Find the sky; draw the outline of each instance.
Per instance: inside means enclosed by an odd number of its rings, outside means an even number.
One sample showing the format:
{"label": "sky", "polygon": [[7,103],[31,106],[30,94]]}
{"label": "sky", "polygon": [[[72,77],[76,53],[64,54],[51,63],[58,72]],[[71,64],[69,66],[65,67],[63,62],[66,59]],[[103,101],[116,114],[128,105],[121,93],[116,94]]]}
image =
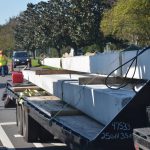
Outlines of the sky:
{"label": "sky", "polygon": [[0,0],[0,25],[3,25],[9,21],[9,18],[11,18],[19,15],[20,13],[21,12],[26,10],[28,2],[29,3],[31,3],[36,4],[41,1],[49,1],[47,0]]}

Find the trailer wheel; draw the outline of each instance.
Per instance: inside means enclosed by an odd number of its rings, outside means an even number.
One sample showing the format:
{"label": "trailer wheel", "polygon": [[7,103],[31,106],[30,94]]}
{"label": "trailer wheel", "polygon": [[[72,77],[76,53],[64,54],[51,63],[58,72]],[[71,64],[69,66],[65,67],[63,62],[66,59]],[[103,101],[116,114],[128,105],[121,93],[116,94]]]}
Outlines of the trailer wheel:
{"label": "trailer wheel", "polygon": [[27,142],[34,142],[38,141],[38,136],[39,132],[38,134],[39,130],[38,125],[34,119],[30,116],[29,117],[28,110],[25,106],[24,110],[24,114],[23,129],[23,135],[24,137]]}
{"label": "trailer wheel", "polygon": [[11,108],[16,106],[15,102],[7,95],[4,100],[4,107],[7,108]]}
{"label": "trailer wheel", "polygon": [[19,117],[18,114],[19,116],[18,112],[19,114],[18,106],[18,102],[16,105],[16,124],[18,127],[18,123]]}
{"label": "trailer wheel", "polygon": [[20,116],[20,107],[21,107],[18,102],[17,100],[16,103],[16,122],[17,126],[19,126]]}
{"label": "trailer wheel", "polygon": [[4,91],[1,99],[3,102],[6,98],[7,96],[7,92],[5,87],[5,91]]}
{"label": "trailer wheel", "polygon": [[18,128],[18,132],[22,135],[23,135],[23,110],[21,105],[17,105],[16,110],[16,117],[17,115],[16,119]]}

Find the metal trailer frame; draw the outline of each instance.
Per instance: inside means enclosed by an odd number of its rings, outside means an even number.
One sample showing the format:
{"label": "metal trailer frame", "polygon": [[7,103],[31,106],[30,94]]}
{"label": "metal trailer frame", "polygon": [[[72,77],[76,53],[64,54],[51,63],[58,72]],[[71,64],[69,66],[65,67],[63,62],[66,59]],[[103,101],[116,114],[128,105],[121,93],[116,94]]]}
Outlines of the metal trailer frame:
{"label": "metal trailer frame", "polygon": [[[39,126],[42,127],[51,134],[51,139],[54,135],[55,136],[63,142],[67,144],[71,149],[76,150],[113,150],[111,149],[118,150],[134,150],[133,133],[133,129],[136,128],[146,127],[148,124],[146,113],[146,108],[150,103],[150,81],[147,81],[143,87],[136,94],[131,100],[118,114],[109,124],[103,126],[103,129],[97,135],[94,140],[89,140],[89,139],[80,135],[80,133],[77,133],[70,128],[59,122],[56,118],[52,118],[45,113],[29,101],[26,98],[23,107],[24,105],[24,111],[25,128],[23,132],[24,136],[27,141],[32,141],[36,140],[38,135],[36,135],[32,136],[31,131],[35,133],[38,133]],[[17,95],[12,91],[9,90],[9,85],[7,88],[6,86],[8,93],[9,94],[16,99]]]}
{"label": "metal trailer frame", "polygon": [[2,99],[4,102],[4,106],[5,108],[10,107],[16,107],[16,103],[15,99],[19,98],[18,97],[18,94],[11,90],[10,87],[19,87],[20,85],[25,87],[30,85],[31,86],[35,85],[33,84],[32,83],[28,81],[24,81],[24,84],[20,83],[12,83],[12,80],[8,80],[7,79],[6,88],[3,94]]}
{"label": "metal trailer frame", "polygon": [[148,127],[144,127],[146,128],[137,128],[133,130],[133,136],[135,148],[137,150],[149,150],[150,148],[150,137],[149,136],[150,132],[150,128]]}

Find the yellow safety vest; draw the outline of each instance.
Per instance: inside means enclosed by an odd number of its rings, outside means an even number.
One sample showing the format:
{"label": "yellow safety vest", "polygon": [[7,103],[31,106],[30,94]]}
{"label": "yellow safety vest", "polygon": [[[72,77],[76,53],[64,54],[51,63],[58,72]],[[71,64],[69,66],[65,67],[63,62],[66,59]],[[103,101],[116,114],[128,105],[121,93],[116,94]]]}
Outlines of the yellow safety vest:
{"label": "yellow safety vest", "polygon": [[5,56],[0,56],[0,66],[4,66],[7,65],[7,60]]}

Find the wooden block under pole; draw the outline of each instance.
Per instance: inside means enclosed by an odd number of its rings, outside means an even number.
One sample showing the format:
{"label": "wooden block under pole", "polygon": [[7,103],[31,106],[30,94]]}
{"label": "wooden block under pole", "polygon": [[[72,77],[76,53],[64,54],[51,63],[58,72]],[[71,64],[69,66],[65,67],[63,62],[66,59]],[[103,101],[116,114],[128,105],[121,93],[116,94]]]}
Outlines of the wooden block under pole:
{"label": "wooden block under pole", "polygon": [[38,75],[44,75],[57,74],[88,74],[84,72],[73,71],[69,70],[48,70],[42,69],[44,70],[35,70],[35,74]]}
{"label": "wooden block under pole", "polygon": [[68,104],[64,102],[65,101],[59,99],[58,97],[54,96],[41,96],[35,97],[36,96],[32,97],[25,97],[26,100],[36,107],[43,111],[48,113],[52,116],[65,116],[80,115],[82,114],[81,111],[77,110],[77,109],[72,107]]}
{"label": "wooden block under pole", "polygon": [[96,77],[92,76],[94,77],[83,77],[79,78],[79,85],[83,85],[96,84],[104,84],[105,82],[105,78],[103,77]]}
{"label": "wooden block under pole", "polygon": [[41,88],[37,86],[24,86],[22,87],[11,87],[11,89],[15,92],[22,92],[26,90],[26,89],[35,90],[40,90]]}
{"label": "wooden block under pole", "polygon": [[83,77],[79,78],[79,85],[83,85],[98,84],[105,84],[107,79],[107,84],[121,84],[125,83],[134,84],[141,84],[147,82],[147,80],[141,79],[124,78],[122,77],[110,77],[106,79],[106,77],[95,76],[91,77]]}
{"label": "wooden block under pole", "polygon": [[36,86],[34,84],[26,80],[22,83],[13,83],[12,80],[8,80],[7,82],[7,86],[16,87],[21,87],[19,86],[23,87],[30,86]]}
{"label": "wooden block under pole", "polygon": [[[40,101],[38,102],[42,101],[40,102],[45,101],[52,101],[50,100],[55,101],[57,101],[61,99],[57,97],[53,95],[48,95],[50,96],[33,96],[29,97],[27,96],[24,98],[30,101],[34,101],[37,102]],[[61,100],[61,101],[62,101],[63,100]]]}

